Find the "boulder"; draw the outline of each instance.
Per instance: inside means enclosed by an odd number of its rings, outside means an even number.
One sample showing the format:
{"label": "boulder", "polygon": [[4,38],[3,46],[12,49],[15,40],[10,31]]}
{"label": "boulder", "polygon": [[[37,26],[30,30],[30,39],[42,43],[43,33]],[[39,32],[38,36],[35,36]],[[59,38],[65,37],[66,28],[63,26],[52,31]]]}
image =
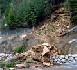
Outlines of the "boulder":
{"label": "boulder", "polygon": [[34,52],[40,52],[40,54],[43,50],[43,46],[41,45],[36,45],[38,46],[33,46],[32,49]]}
{"label": "boulder", "polygon": [[63,63],[66,63],[66,59],[62,58],[64,59],[61,59],[62,64]]}
{"label": "boulder", "polygon": [[46,46],[50,46],[49,43],[44,43],[41,45]]}
{"label": "boulder", "polygon": [[16,67],[22,69],[20,68],[25,68],[27,66],[24,64],[16,64]]}
{"label": "boulder", "polygon": [[17,57],[15,56],[9,56],[11,57],[7,57],[5,60],[5,62],[11,61],[17,59]]}
{"label": "boulder", "polygon": [[50,62],[46,63],[48,62],[44,62],[42,63],[46,66],[51,66],[51,63]]}
{"label": "boulder", "polygon": [[9,68],[9,70],[15,70],[15,68]]}
{"label": "boulder", "polygon": [[45,46],[44,45],[43,52],[41,53],[43,57],[46,53],[50,52],[50,50]]}
{"label": "boulder", "polygon": [[32,58],[28,57],[27,59],[26,57],[26,62],[29,63],[30,63],[34,60]]}
{"label": "boulder", "polygon": [[[51,56],[60,54],[60,53],[59,49],[53,46],[51,46],[47,43],[42,43],[44,44],[39,44],[35,46],[34,46],[29,50],[25,52],[19,54],[18,52],[15,56],[17,57],[17,59],[27,60],[25,61],[29,63],[33,61],[40,62],[44,65],[46,66],[50,66],[53,65],[52,61],[53,63],[52,58],[50,59]],[[17,64],[19,65],[17,65],[15,66],[21,68],[25,66],[21,64]],[[55,57],[54,60],[55,62]]]}

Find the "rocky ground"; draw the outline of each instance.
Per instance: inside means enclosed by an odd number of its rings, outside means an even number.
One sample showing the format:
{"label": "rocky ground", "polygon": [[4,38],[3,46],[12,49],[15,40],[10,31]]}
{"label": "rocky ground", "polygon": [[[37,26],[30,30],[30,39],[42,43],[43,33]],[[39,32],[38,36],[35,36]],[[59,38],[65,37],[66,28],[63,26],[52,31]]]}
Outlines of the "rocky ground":
{"label": "rocky ground", "polygon": [[[5,53],[0,54],[0,59],[2,63],[2,59],[4,63],[6,63],[10,61],[15,61],[16,63],[16,61],[20,62],[18,65],[18,62],[15,66],[15,68],[8,68],[11,70],[11,69],[18,70],[18,69],[22,70],[26,68],[28,68],[31,69],[29,68],[33,69],[31,68],[36,69],[43,69],[44,70],[46,68],[47,69],[51,69],[47,67],[49,67],[53,68],[55,66],[60,66],[59,68],[62,66],[60,65],[67,66],[67,64],[69,68],[70,67],[72,66],[72,67],[75,66],[77,65],[76,62],[77,64],[77,54],[71,54],[65,55],[61,55],[61,53],[60,49],[57,48],[53,46],[51,46],[47,43],[43,43],[41,46],[41,44],[36,46],[34,46],[29,50],[25,52],[21,53],[16,53],[15,55],[9,54],[3,54]],[[9,69],[7,68],[3,68],[7,70]],[[71,65],[73,64],[73,66]]]}

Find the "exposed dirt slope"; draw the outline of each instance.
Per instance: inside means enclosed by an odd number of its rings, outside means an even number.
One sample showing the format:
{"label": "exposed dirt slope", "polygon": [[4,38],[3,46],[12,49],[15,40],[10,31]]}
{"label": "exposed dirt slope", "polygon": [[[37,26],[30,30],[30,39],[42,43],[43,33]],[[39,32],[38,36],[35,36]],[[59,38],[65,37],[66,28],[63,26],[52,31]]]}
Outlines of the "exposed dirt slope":
{"label": "exposed dirt slope", "polygon": [[[59,9],[55,11],[53,15],[51,15],[51,18],[46,20],[43,22],[42,22],[44,25],[35,29],[31,34],[36,40],[35,41],[32,42],[36,42],[37,39],[38,40],[42,41],[40,43],[42,42],[46,42],[51,44],[52,45],[57,46],[59,48],[64,47],[64,45],[66,45],[68,40],[65,38],[69,38],[67,37],[69,36],[65,35],[68,31],[71,26],[71,21],[70,20],[71,16],[67,13],[63,13],[64,11],[64,7],[63,7],[59,8]],[[32,45],[36,45],[39,44],[39,42],[35,44]]]}

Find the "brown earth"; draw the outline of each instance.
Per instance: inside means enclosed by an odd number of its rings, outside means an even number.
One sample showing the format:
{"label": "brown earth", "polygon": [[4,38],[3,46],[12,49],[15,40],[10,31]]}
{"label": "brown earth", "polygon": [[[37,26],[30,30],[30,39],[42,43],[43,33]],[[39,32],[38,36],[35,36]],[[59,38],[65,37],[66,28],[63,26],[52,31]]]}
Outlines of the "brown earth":
{"label": "brown earth", "polygon": [[[67,43],[68,39],[65,38],[68,38],[68,34],[67,34],[69,29],[71,28],[71,22],[70,17],[71,19],[70,14],[66,13],[60,13],[64,11],[64,8],[62,7],[60,8],[56,11],[55,12],[52,16],[51,14],[51,18],[46,20],[40,24],[44,23],[43,24],[45,25],[35,28],[36,29],[32,32],[30,32],[32,33],[26,36],[28,37],[25,37],[31,39],[32,38],[34,39],[30,42],[29,40],[28,45],[31,46],[32,46],[44,43],[48,43],[52,46],[56,46],[57,48],[61,49],[65,46],[69,46]],[[67,50],[69,49],[64,48]]]}

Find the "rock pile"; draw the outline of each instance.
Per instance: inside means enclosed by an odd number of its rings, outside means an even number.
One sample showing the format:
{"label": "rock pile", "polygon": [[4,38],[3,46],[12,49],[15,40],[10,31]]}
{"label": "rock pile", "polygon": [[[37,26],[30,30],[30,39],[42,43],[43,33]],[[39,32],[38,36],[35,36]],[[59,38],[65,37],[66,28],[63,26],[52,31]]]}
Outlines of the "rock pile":
{"label": "rock pile", "polygon": [[12,54],[0,53],[0,61],[5,61],[14,57],[13,56]]}
{"label": "rock pile", "polygon": [[56,33],[58,37],[61,37],[69,33],[67,29],[64,29],[60,28],[56,30]]}
{"label": "rock pile", "polygon": [[[77,54],[73,54],[63,55],[62,56],[60,50],[52,45],[51,47],[48,43],[42,43],[44,44],[40,44],[36,46],[34,46],[29,50],[25,52],[21,53],[17,53],[14,55],[10,54],[6,54],[2,53],[0,55],[0,61],[2,61],[2,60],[6,62],[13,60],[18,60],[19,61],[20,59],[21,62],[25,60],[27,64],[28,63],[34,63],[32,62],[36,63],[35,62],[39,63],[39,62],[44,66],[51,66],[57,64],[61,64],[72,63],[77,62]],[[19,68],[24,66],[22,64],[24,63],[16,65],[16,67],[20,67]]]}
{"label": "rock pile", "polygon": [[77,62],[77,54],[70,54],[66,55],[60,55],[54,56],[50,59],[53,60],[53,64],[64,64],[68,63],[68,64]]}
{"label": "rock pile", "polygon": [[51,46],[47,43],[43,43],[42,45],[33,46],[31,49],[26,52],[20,54],[16,54],[17,58],[18,59],[29,60],[27,59],[32,58],[33,61],[41,62],[42,64],[46,66],[50,66],[54,64],[51,62],[50,61],[50,56],[57,55],[61,54],[60,53],[60,50],[57,48],[53,46]]}

